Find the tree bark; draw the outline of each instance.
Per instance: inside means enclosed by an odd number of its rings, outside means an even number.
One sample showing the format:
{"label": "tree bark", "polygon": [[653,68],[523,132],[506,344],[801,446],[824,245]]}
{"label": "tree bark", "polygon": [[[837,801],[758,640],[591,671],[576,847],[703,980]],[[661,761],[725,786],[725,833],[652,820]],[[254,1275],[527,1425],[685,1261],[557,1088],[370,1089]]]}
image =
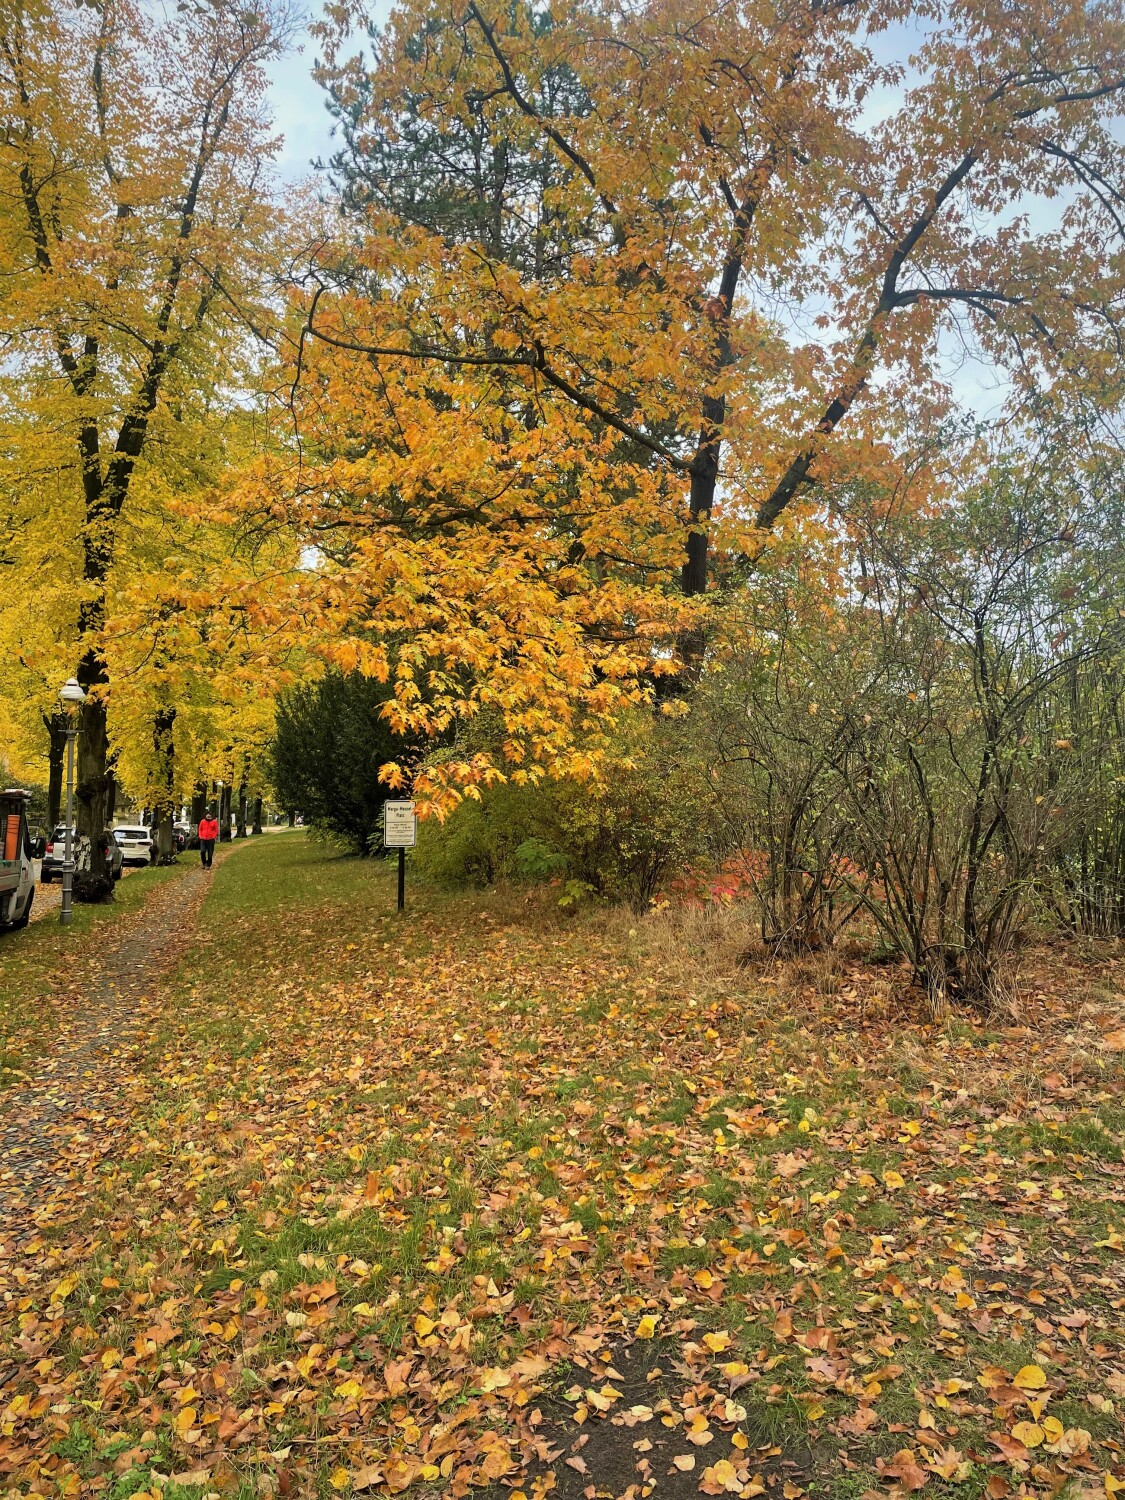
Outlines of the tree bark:
{"label": "tree bark", "polygon": [[219,813],[219,834],[220,842],[230,842],[232,837],[231,818],[232,786],[228,783],[224,783],[221,787]]}
{"label": "tree bark", "polygon": [[[76,801],[77,837],[89,839],[89,876],[75,886],[75,899],[102,900],[105,896],[110,878],[104,847],[105,833],[112,819],[115,791],[113,774],[109,767],[109,753],[106,706],[99,697],[89,697],[80,712],[78,742]],[[102,671],[96,661],[92,670],[89,664],[93,653],[86,653],[79,670],[79,680],[87,692],[97,685]]]}
{"label": "tree bark", "polygon": [[[102,695],[108,683],[104,662],[96,649],[89,646],[78,664],[78,680],[88,695],[78,718],[78,782],[75,792],[78,837],[90,839],[90,861],[89,882],[83,882],[84,888],[100,892],[102,883],[111,878],[104,852],[105,832],[113,815],[113,772],[110,768],[110,733],[107,726],[107,707]],[[104,585],[104,577],[99,578],[90,567],[89,547],[87,547],[86,580]],[[78,626],[88,638],[96,622],[80,618]],[[101,626],[101,610],[99,606],[97,623]],[[80,891],[75,887],[75,896],[81,901]]]}
{"label": "tree bark", "polygon": [[156,778],[156,801],[153,808],[153,837],[156,850],[156,862],[162,865],[169,865],[175,860],[174,820],[175,756],[174,737],[176,714],[175,708],[161,708],[155,715],[153,725],[153,739],[157,765]]}
{"label": "tree bark", "polygon": [[262,821],[263,799],[260,795],[255,797],[253,805],[253,813],[252,834],[259,835],[263,833]]}
{"label": "tree bark", "polygon": [[47,834],[49,838],[61,820],[64,770],[66,743],[66,720],[64,714],[43,715],[43,721],[49,735],[49,772],[47,814]]}
{"label": "tree bark", "polygon": [[193,826],[197,828],[198,824],[204,817],[207,807],[208,794],[206,783],[197,783],[193,790],[190,814]]}
{"label": "tree bark", "polygon": [[296,813],[295,809],[289,809],[287,812],[288,827],[291,828],[295,827]]}
{"label": "tree bark", "polygon": [[247,793],[245,781],[239,784],[238,793],[236,828],[235,836],[240,839],[245,839],[247,835],[246,817],[247,813]]}

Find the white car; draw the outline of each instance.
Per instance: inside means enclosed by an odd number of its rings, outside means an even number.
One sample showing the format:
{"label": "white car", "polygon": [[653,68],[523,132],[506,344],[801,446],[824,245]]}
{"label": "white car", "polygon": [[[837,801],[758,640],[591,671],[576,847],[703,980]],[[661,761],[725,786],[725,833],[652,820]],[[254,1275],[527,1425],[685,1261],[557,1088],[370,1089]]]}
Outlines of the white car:
{"label": "white car", "polygon": [[153,862],[155,852],[150,829],[141,825],[116,826],[113,830],[113,836],[122,851],[124,864],[148,865]]}

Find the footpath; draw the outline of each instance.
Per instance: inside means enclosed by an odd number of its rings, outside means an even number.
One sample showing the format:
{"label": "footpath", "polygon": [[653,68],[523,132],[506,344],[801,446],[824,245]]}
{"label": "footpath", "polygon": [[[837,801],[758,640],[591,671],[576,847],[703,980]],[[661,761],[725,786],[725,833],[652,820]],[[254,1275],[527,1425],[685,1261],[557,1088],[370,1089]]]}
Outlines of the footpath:
{"label": "footpath", "polygon": [[212,872],[197,867],[156,888],[142,907],[106,933],[104,944],[85,970],[77,1007],[62,1019],[51,1051],[40,1060],[33,1075],[0,1096],[0,1280],[8,1262],[57,1219],[73,1216],[96,1183],[99,1163],[119,1148],[129,1126],[129,1111],[121,1089],[121,1060],[142,1026],[143,1003],[160,977],[173,968],[192,937]]}

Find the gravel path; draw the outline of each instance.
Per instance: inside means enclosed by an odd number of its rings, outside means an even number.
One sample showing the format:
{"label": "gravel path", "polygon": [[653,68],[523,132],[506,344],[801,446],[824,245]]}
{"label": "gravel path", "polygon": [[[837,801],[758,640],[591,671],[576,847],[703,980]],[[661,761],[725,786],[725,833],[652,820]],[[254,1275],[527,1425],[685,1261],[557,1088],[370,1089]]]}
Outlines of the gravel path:
{"label": "gravel path", "polygon": [[[38,862],[36,862],[36,887],[31,915],[29,921],[33,923],[49,916],[57,916],[61,904],[62,892],[61,880],[55,880],[46,885],[40,883],[38,871]],[[137,872],[139,866],[127,866],[122,869],[122,879]]]}
{"label": "gravel path", "polygon": [[199,907],[212,873],[197,867],[155,889],[142,907],[113,927],[101,949],[89,959],[76,990],[77,1006],[61,1026],[49,1055],[42,1060],[34,1076],[0,1096],[0,1273],[7,1258],[59,1218],[69,1218],[94,1187],[98,1163],[117,1147],[130,1128],[127,1100],[122,1097],[115,1058],[121,1058],[139,1033],[143,1003],[158,978],[174,966],[193,934]]}

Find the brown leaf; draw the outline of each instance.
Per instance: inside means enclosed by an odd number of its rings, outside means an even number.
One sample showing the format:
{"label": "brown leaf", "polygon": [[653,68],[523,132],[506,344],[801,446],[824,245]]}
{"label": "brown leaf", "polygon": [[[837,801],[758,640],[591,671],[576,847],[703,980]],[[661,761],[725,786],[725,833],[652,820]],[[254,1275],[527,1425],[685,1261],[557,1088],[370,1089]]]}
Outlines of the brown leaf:
{"label": "brown leaf", "polygon": [[919,1490],[926,1485],[930,1476],[917,1462],[913,1450],[901,1449],[883,1469],[883,1475],[897,1479],[902,1487],[908,1491]]}
{"label": "brown leaf", "polygon": [[836,1425],[838,1431],[848,1434],[858,1436],[870,1430],[878,1424],[878,1416],[873,1407],[869,1405],[859,1404],[854,1413],[839,1420]]}
{"label": "brown leaf", "polygon": [[1028,1449],[1020,1442],[1006,1434],[997,1431],[989,1434],[989,1438],[1005,1459],[1011,1462],[1019,1462],[1025,1460],[1029,1457]]}

